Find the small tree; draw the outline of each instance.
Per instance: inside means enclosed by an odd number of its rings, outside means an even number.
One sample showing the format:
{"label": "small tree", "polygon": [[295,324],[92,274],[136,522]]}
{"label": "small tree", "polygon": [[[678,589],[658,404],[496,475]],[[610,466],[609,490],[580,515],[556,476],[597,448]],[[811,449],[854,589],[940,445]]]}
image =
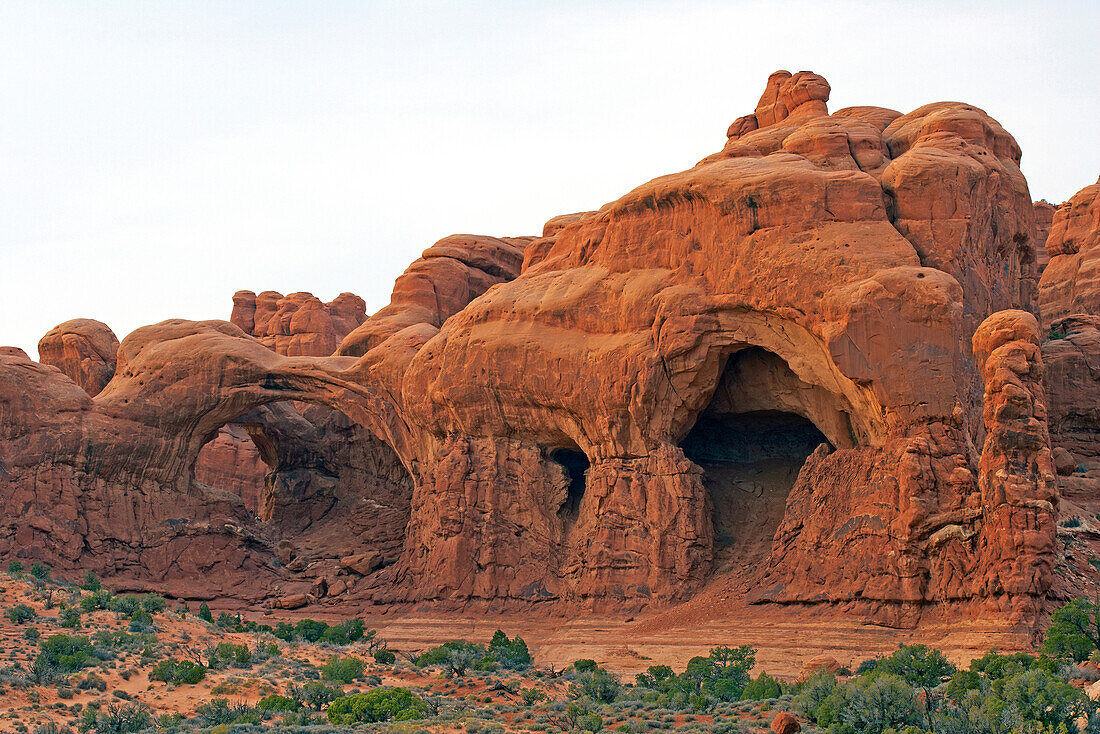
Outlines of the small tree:
{"label": "small tree", "polygon": [[204,600],[200,605],[198,615],[200,619],[212,624],[215,620],[207,603]]}
{"label": "small tree", "polygon": [[321,669],[321,673],[324,678],[345,683],[350,683],[361,676],[365,668],[364,660],[354,657],[344,657],[334,656],[327,661]]}
{"label": "small tree", "polygon": [[34,562],[30,568],[30,573],[34,578],[45,581],[49,579],[51,571],[50,567],[44,563],[40,562]]}
{"label": "small tree", "polygon": [[27,622],[34,620],[37,616],[33,608],[26,604],[21,603],[14,606],[7,610],[6,615],[9,620],[14,624],[21,625]]}
{"label": "small tree", "polygon": [[470,647],[459,647],[449,650],[446,655],[444,661],[445,674],[447,678],[458,677],[465,676],[469,668],[481,659],[482,655],[481,651],[471,645]]}
{"label": "small tree", "polygon": [[1100,604],[1091,602],[1085,599],[1074,599],[1053,613],[1043,644],[1043,651],[1055,658],[1064,659],[1071,659],[1079,662],[1087,659],[1093,650],[1100,648]]}

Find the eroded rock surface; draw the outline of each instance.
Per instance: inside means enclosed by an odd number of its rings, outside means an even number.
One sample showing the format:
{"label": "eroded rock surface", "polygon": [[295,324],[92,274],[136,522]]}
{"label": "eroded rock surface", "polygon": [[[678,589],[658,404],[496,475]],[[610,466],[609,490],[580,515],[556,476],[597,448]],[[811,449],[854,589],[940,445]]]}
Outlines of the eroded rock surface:
{"label": "eroded rock surface", "polygon": [[[171,321],[140,329],[122,341],[115,378],[94,400],[59,375],[14,354],[0,355],[0,462],[4,516],[37,518],[1,551],[183,592],[200,573],[209,593],[268,599],[285,609],[331,598],[446,605],[555,603],[621,609],[689,599],[710,584],[735,578],[756,603],[844,605],[884,624],[912,625],[927,603],[982,606],[1016,618],[1033,618],[1051,584],[1056,501],[1036,314],[1036,219],[1014,139],[981,109],[957,102],[932,103],[907,114],[871,106],[828,112],[829,84],[815,73],[775,73],[752,114],[733,122],[722,150],[688,169],[649,181],[596,211],[554,218],[539,238],[445,237],[397,279],[390,305],[349,331],[331,357],[335,308],[300,294],[237,294],[232,323]],[[269,469],[257,514],[241,498],[194,481],[199,451],[227,422],[245,426]],[[49,520],[48,501],[73,509],[62,521]],[[299,441],[318,432],[345,435],[339,442]],[[291,400],[295,413],[272,419]]]}

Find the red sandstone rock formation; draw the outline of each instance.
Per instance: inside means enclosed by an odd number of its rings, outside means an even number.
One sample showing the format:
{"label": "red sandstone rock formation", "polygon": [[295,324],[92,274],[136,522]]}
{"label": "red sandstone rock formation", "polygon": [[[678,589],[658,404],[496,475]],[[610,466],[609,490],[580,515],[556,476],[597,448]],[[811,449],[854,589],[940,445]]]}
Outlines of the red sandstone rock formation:
{"label": "red sandstone rock formation", "polygon": [[1050,258],[1045,245],[1051,228],[1056,207],[1045,201],[1038,201],[1033,204],[1035,213],[1036,233],[1034,240],[1036,244],[1036,262],[1040,277]]}
{"label": "red sandstone rock formation", "polygon": [[801,731],[801,726],[797,719],[789,712],[784,711],[777,714],[773,719],[770,725],[771,731],[775,734],[796,734]]}
{"label": "red sandstone rock formation", "polygon": [[193,475],[197,481],[210,487],[229,492],[240,497],[251,512],[258,514],[265,498],[265,476],[269,468],[262,458],[252,438],[241,424],[231,423],[221,428],[213,439],[204,446],[196,462]]}
{"label": "red sandstone rock formation", "polygon": [[1044,271],[1040,289],[1040,306],[1044,322],[1048,324],[1062,317],[1074,314],[1087,314],[1100,315],[1100,180],[1081,190],[1055,212],[1046,245],[1050,256],[1050,262]]}
{"label": "red sandstone rock formation", "polygon": [[[238,291],[233,297],[232,322],[277,353],[289,356],[327,356],[333,353],[341,340],[366,319],[365,304],[362,299],[352,293],[343,293],[327,305],[311,294],[302,292],[284,296],[272,291],[265,291],[258,296],[250,291]],[[200,453],[194,469],[195,479],[203,484],[237,494],[252,511],[259,512],[265,493],[265,476],[270,467],[263,460],[243,426],[230,424],[222,428]]]}
{"label": "red sandstone rock formation", "polygon": [[[753,114],[734,122],[723,150],[687,170],[654,179],[599,210],[552,221],[538,240],[459,236],[440,241],[398,279],[391,304],[346,336],[336,357],[302,356],[293,335],[329,333],[316,305],[268,293],[237,298],[234,323],[170,321],[138,330],[122,341],[116,378],[93,401],[13,355],[0,355],[0,477],[4,517],[34,517],[14,542],[0,531],[0,553],[18,553],[184,594],[200,574],[204,593],[274,598],[283,607],[331,596],[391,601],[531,603],[549,601],[625,607],[687,598],[717,576],[746,578],[756,602],[846,604],[888,624],[910,624],[926,602],[988,604],[1016,614],[1032,613],[1050,585],[1055,494],[1047,439],[1036,321],[1021,310],[1035,310],[1035,214],[1012,137],[979,108],[938,102],[907,114],[865,106],[828,113],[829,84],[813,73],[775,73]],[[267,435],[286,483],[255,519],[240,499],[193,481],[199,449],[225,424],[244,420],[254,438]],[[285,400],[339,410],[360,433],[343,442],[366,455],[339,456],[277,436],[297,419],[241,418]],[[363,495],[337,478],[295,484],[292,472],[358,464],[373,478],[392,470],[392,482]],[[48,522],[45,499],[67,508],[82,522]],[[332,518],[349,518],[360,534],[339,532]],[[218,552],[186,555],[200,537]],[[296,508],[277,522],[274,507]]]}
{"label": "red sandstone rock formation", "polygon": [[1040,281],[1040,302],[1046,338],[1043,344],[1043,358],[1046,365],[1046,384],[1049,397],[1051,438],[1062,467],[1059,483],[1064,494],[1080,507],[1095,509],[1100,501],[1100,182],[1083,189],[1055,211],[1047,243],[1052,258]]}
{"label": "red sandstone rock formation", "polygon": [[301,292],[284,296],[274,291],[265,291],[257,295],[250,291],[240,291],[233,296],[232,322],[246,332],[258,338],[267,346],[277,353],[289,356],[326,356],[332,354],[343,338],[366,320],[365,304],[362,299],[352,293],[342,293],[330,303],[324,303],[309,293]]}
{"label": "red sandstone rock formation", "polygon": [[92,396],[97,395],[110,380],[115,372],[116,354],[119,344],[118,339],[107,325],[92,319],[75,319],[63,323],[48,332],[40,341],[38,346],[41,363],[55,366]]}
{"label": "red sandstone rock formation", "polygon": [[523,259],[524,247],[534,238],[526,237],[500,238],[478,235],[450,235],[424,251],[422,257],[411,264],[395,283],[390,303],[348,335],[340,346],[339,354],[360,356],[407,327],[422,324],[437,328],[494,285],[514,279],[519,274]]}

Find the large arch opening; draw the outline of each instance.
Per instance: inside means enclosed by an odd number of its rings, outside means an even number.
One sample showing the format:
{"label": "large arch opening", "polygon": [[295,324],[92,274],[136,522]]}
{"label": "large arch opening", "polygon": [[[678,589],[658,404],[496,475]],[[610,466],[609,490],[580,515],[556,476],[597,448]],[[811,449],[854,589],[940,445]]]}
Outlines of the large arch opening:
{"label": "large arch opening", "polygon": [[788,497],[808,457],[822,444],[835,445],[819,426],[842,434],[850,424],[825,390],[802,382],[779,356],[758,347],[748,347],[729,356],[713,396],[680,444],[686,456],[704,471],[703,481],[709,496],[714,533],[715,570],[719,573],[742,567],[751,572],[765,563],[776,531],[784,515]]}
{"label": "large arch opening", "polygon": [[337,562],[347,556],[368,556],[375,569],[396,562],[403,548],[410,515],[413,480],[393,449],[340,411],[327,406],[281,401],[250,410],[208,436],[195,462],[192,477],[207,489],[237,495],[272,543],[283,550],[282,559],[293,570],[303,569],[319,561]]}

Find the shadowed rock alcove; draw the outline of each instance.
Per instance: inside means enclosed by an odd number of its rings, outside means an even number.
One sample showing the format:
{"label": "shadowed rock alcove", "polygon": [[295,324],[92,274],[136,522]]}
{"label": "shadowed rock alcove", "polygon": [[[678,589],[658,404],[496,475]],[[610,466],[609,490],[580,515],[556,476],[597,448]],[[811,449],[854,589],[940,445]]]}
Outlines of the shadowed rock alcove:
{"label": "shadowed rock alcove", "polygon": [[551,460],[562,466],[565,470],[569,481],[566,497],[558,511],[559,517],[565,525],[570,525],[576,521],[578,517],[581,503],[586,487],[586,473],[590,467],[589,458],[578,448],[565,448],[553,451],[550,456]]}
{"label": "shadowed rock alcove", "polygon": [[[715,571],[722,572],[736,566],[757,566],[766,560],[776,530],[783,517],[788,496],[807,458],[822,444],[831,442],[806,415],[823,414],[835,415],[835,411],[826,411],[828,393],[800,381],[780,357],[758,347],[750,347],[730,355],[714,395],[680,445],[686,456],[703,470],[713,518]],[[838,426],[846,421],[834,420]]]}
{"label": "shadowed rock alcove", "polygon": [[387,564],[398,560],[410,514],[413,481],[391,448],[339,411],[328,407],[283,401],[254,409],[218,430],[199,453],[194,472],[195,479],[202,484],[240,496],[248,510],[271,531],[274,540],[291,538],[298,551],[313,556],[333,550],[379,553]]}

